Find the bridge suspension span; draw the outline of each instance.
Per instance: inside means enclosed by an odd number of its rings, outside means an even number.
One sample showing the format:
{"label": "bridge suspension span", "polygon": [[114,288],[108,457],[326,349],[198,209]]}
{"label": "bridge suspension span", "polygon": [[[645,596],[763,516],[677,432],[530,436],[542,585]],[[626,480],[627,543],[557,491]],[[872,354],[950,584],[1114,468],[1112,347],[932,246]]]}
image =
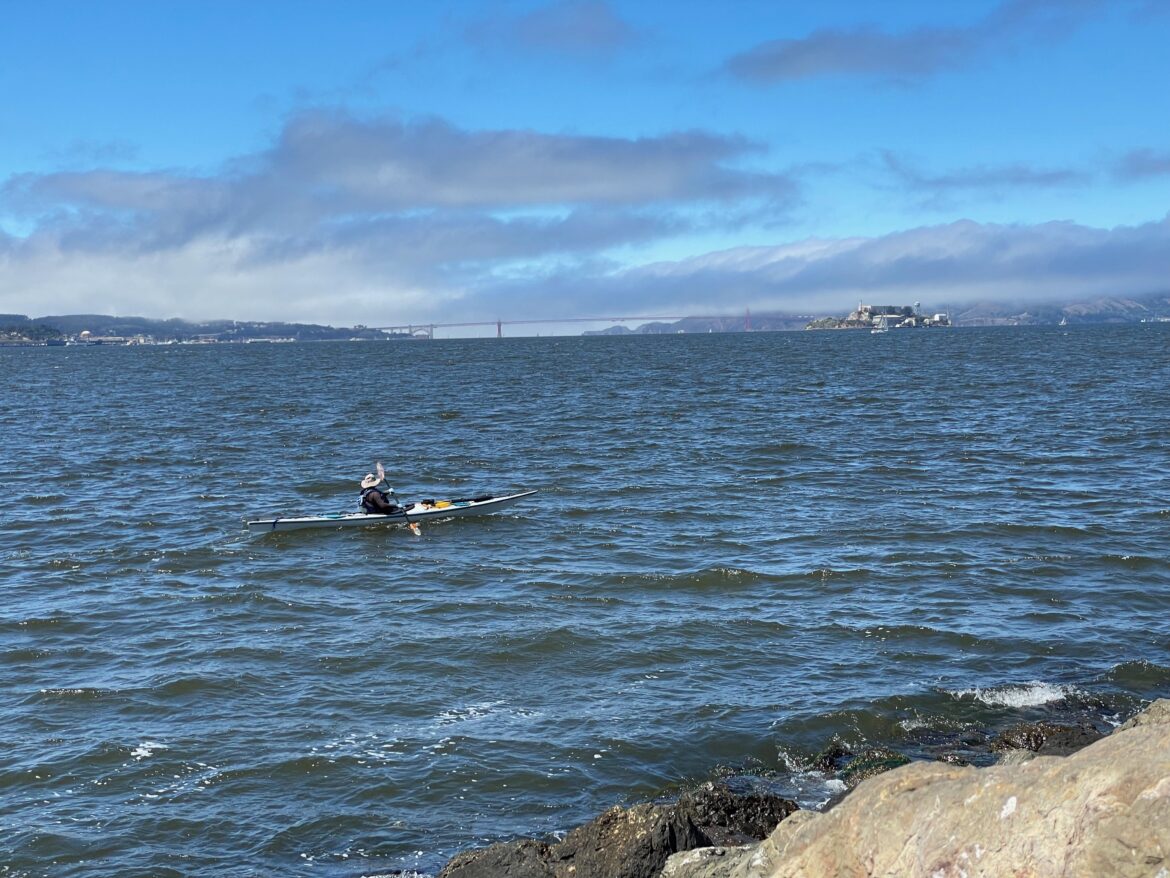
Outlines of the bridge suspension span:
{"label": "bridge suspension span", "polygon": [[[629,322],[649,323],[654,322],[672,322],[686,319],[709,320],[731,320],[730,315],[647,316],[548,318],[516,319],[488,321],[474,321],[370,327],[385,332],[408,335],[412,338],[433,339],[435,329],[462,328],[496,326],[496,337],[503,337],[503,327],[510,325],[526,325],[580,323],[608,323],[615,324]],[[751,331],[750,310],[744,316],[744,331]]]}

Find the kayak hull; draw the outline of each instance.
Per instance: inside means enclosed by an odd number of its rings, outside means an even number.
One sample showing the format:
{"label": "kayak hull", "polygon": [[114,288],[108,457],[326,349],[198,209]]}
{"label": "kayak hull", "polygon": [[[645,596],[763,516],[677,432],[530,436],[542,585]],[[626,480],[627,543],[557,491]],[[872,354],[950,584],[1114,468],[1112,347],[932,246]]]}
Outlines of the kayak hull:
{"label": "kayak hull", "polygon": [[375,526],[393,524],[402,525],[430,520],[491,514],[533,495],[537,491],[526,491],[510,495],[477,499],[443,501],[433,504],[412,503],[406,506],[405,510],[390,514],[342,513],[313,516],[252,520],[246,521],[247,530],[254,533],[345,527]]}

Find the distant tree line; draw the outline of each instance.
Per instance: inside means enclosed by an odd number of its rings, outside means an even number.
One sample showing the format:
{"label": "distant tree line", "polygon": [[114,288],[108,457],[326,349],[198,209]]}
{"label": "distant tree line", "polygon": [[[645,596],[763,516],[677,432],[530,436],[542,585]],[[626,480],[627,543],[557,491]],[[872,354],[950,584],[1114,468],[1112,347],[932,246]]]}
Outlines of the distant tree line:
{"label": "distant tree line", "polygon": [[0,337],[15,340],[23,339],[33,342],[43,342],[53,339],[59,339],[63,337],[61,330],[47,324],[30,322],[22,324],[11,324],[0,326]]}

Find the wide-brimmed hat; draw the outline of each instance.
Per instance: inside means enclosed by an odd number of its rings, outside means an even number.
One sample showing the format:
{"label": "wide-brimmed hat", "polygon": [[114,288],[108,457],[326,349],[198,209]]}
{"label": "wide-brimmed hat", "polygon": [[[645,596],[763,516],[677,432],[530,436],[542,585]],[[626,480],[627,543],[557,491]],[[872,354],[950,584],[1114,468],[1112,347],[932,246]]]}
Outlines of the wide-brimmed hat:
{"label": "wide-brimmed hat", "polygon": [[362,479],[361,484],[362,489],[366,489],[374,487],[384,481],[385,477],[384,469],[381,462],[376,462],[376,473],[369,473]]}

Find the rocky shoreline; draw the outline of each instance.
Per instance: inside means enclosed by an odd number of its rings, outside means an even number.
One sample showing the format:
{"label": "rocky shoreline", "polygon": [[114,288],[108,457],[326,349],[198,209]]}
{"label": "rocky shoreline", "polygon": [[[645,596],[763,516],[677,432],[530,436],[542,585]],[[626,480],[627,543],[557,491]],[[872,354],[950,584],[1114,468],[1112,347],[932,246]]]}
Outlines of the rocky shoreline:
{"label": "rocky shoreline", "polygon": [[825,810],[801,810],[796,802],[736,779],[708,783],[669,802],[615,807],[556,841],[522,839],[458,854],[440,871],[440,878],[787,878],[829,878],[833,876],[1087,876],[1170,876],[1170,699],[1158,700],[1112,732],[1083,718],[1071,724],[1047,722],[1022,723],[993,735],[981,730],[957,731],[946,740],[921,742],[931,758],[912,760],[901,752],[878,747],[857,752],[835,739],[807,767],[838,778],[842,792]]}

